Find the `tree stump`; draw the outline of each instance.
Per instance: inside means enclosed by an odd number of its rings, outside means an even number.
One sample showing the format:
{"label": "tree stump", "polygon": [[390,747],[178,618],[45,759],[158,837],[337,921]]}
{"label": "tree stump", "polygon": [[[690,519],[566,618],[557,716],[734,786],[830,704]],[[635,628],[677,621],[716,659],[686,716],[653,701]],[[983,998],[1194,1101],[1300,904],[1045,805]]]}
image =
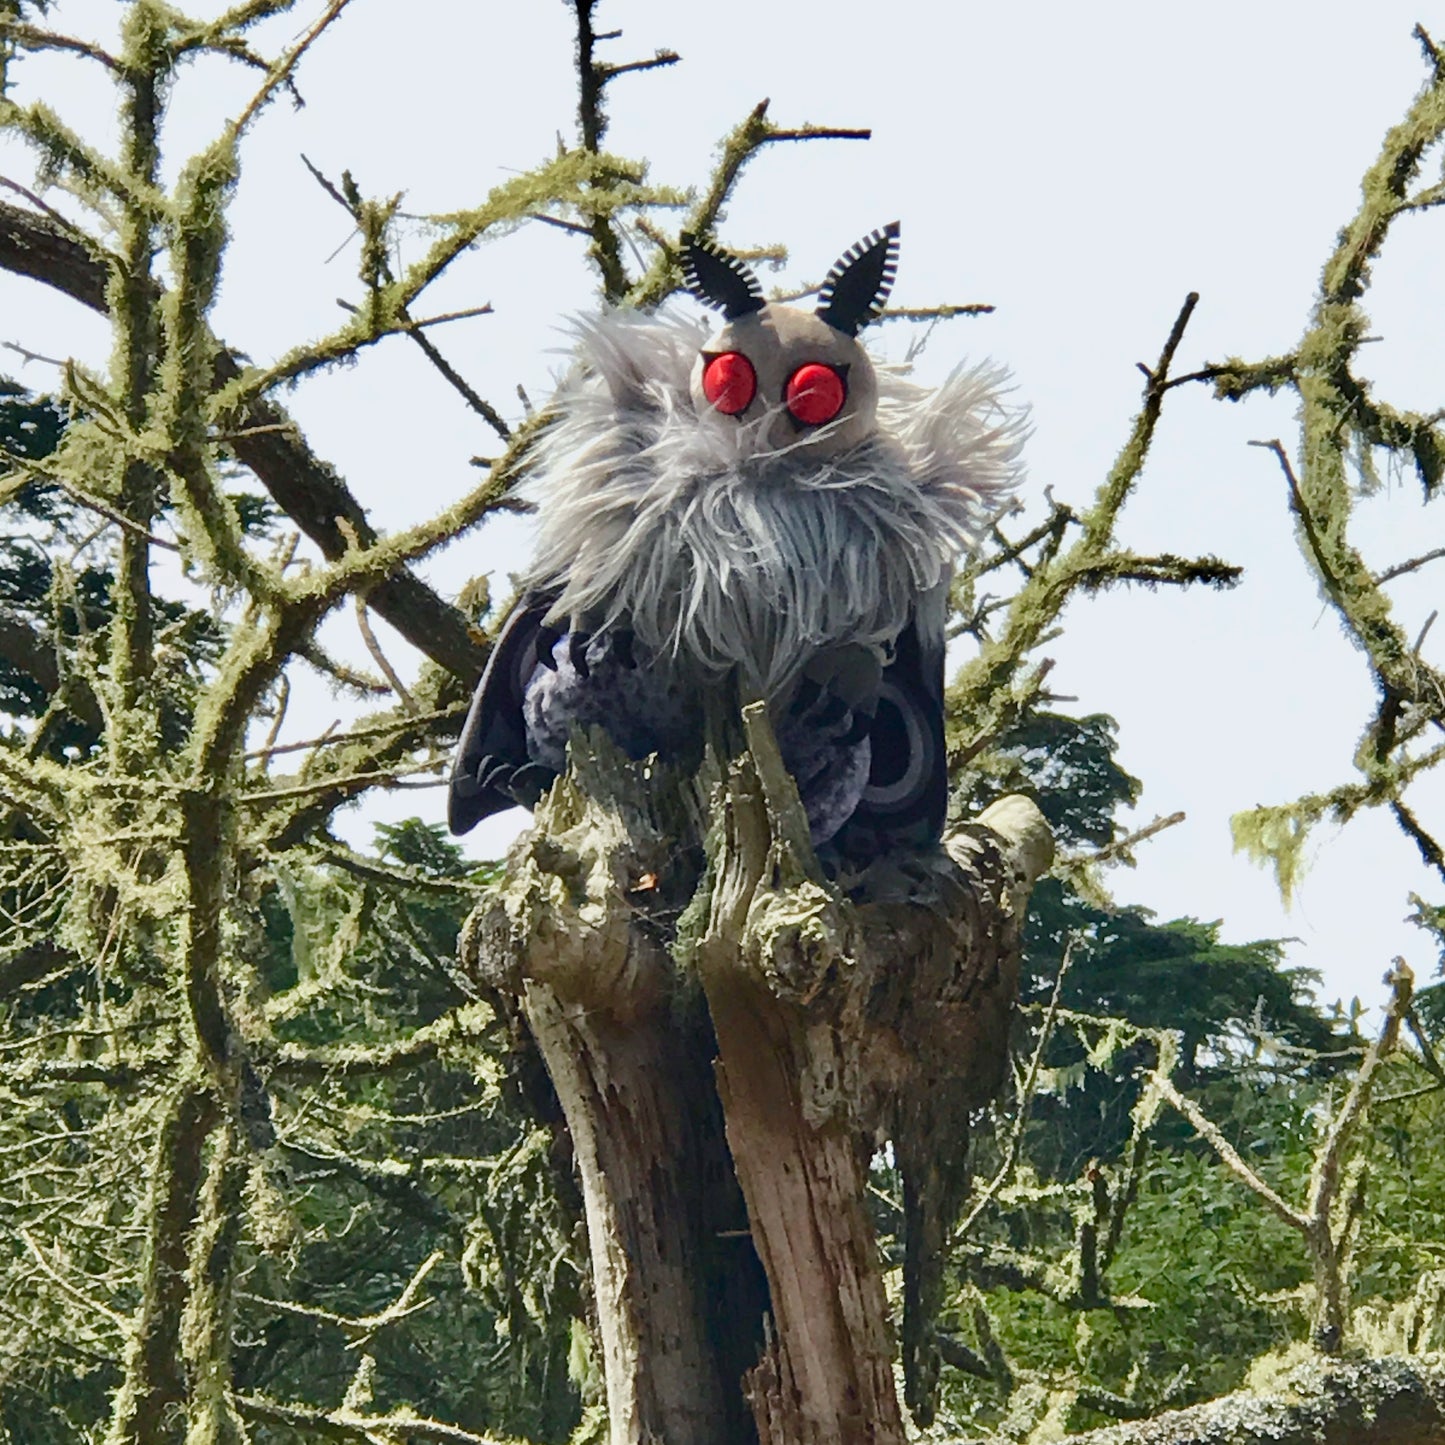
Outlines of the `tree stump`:
{"label": "tree stump", "polygon": [[[873,1151],[889,1139],[919,1201],[908,1245],[913,1313],[928,1313],[944,1232],[957,1206],[933,1161],[963,1149],[969,1114],[998,1090],[1018,981],[1020,929],[1030,887],[1053,860],[1049,828],[1028,799],[1004,798],[930,854],[880,862],[844,888],[824,875],[761,703],[743,709],[746,749],[723,771],[710,762],[697,780],[625,758],[600,731],[573,741],[569,771],[537,808],[534,828],[515,845],[499,888],[474,912],[462,944],[462,964],[480,983],[518,1001],[536,1038],[565,1114],[584,1194],[612,1444],[902,1445],[905,1430],[894,1384],[892,1332],[864,1189]],[[904,1327],[910,1371],[936,1371],[928,1333]]]}

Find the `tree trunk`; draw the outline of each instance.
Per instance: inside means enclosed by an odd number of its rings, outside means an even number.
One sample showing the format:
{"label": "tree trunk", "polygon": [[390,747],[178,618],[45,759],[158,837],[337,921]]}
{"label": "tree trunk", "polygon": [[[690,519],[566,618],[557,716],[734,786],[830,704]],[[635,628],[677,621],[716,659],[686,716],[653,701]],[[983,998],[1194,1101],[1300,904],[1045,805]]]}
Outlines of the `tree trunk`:
{"label": "tree trunk", "polygon": [[1052,859],[1047,825],[1029,801],[1009,798],[948,839],[944,851],[875,865],[847,894],[823,875],[809,843],[807,823],[760,705],[744,710],[747,750],[710,789],[622,757],[600,733],[573,742],[570,772],[538,807],[534,828],[514,849],[502,886],[473,915],[461,952],[474,977],[521,1002],[561,1100],[583,1185],[613,1445],[731,1445],[752,1437],[767,1445],[901,1445],[905,1433],[894,1385],[892,1332],[865,1192],[870,1156],[888,1134],[940,1130],[934,1148],[961,1148],[968,1111],[990,1098],[1001,1080],[1019,962],[1019,926],[1030,886]]}

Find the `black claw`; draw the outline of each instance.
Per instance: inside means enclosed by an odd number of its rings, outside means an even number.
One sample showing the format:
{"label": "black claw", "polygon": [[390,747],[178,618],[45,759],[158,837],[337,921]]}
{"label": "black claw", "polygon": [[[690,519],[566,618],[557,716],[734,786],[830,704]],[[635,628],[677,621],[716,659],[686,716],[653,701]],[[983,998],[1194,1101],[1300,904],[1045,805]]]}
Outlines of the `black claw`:
{"label": "black claw", "polygon": [[537,662],[555,672],[557,668],[557,663],[553,654],[553,649],[562,636],[561,632],[551,627],[543,626],[537,630],[535,645]]}
{"label": "black claw", "polygon": [[827,775],[831,760],[828,755],[817,755],[805,771],[799,770],[794,773],[794,780],[798,787],[800,797],[806,799],[815,785]]}
{"label": "black claw", "polygon": [[552,784],[557,776],[551,769],[533,762],[528,762],[515,770],[511,781],[510,790],[513,795],[528,806],[534,806],[541,796]]}
{"label": "black claw", "polygon": [[850,710],[846,702],[835,695],[829,694],[813,716],[813,719],[820,728],[829,728],[841,722],[849,716]]}
{"label": "black claw", "polygon": [[513,766],[504,760],[489,757],[481,760],[478,767],[476,777],[479,790],[484,791],[492,790],[506,792],[510,785],[513,772]]}
{"label": "black claw", "polygon": [[584,680],[590,677],[590,670],[586,655],[587,647],[593,635],[583,632],[572,632],[568,637],[568,656],[574,671]]}
{"label": "black claw", "polygon": [[847,746],[855,745],[870,733],[874,720],[872,716],[861,711],[854,711],[850,728],[839,740],[840,744]]}
{"label": "black claw", "polygon": [[791,703],[790,711],[796,715],[804,714],[821,695],[823,690],[821,686],[811,678],[804,676],[799,682]]}

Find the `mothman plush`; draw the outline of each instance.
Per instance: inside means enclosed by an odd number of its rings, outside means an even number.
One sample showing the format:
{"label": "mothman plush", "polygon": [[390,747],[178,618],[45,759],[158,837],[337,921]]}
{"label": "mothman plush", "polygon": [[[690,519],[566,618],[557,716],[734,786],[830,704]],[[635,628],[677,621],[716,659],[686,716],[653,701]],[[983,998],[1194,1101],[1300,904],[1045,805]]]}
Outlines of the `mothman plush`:
{"label": "mothman plush", "polygon": [[783,757],[797,781],[814,840],[861,864],[892,848],[927,846],[941,835],[948,795],[942,724],[945,624],[951,565],[997,511],[1014,482],[1022,424],[1000,406],[1001,374],[989,368],[957,371],[932,391],[875,368],[856,334],[879,315],[895,275],[899,228],[896,222],[853,246],[831,269],[814,312],[765,300],[755,275],[741,262],[702,238],[682,237],[682,267],[689,291],[725,318],[718,332],[673,314],[614,310],[577,322],[576,364],[553,401],[554,416],[532,455],[529,491],[540,507],[538,549],[474,697],[452,771],[448,821],[456,834],[515,802],[531,806],[562,770],[572,727],[600,724],[631,757],[690,758],[700,753],[704,697],[724,686],[769,702]]}

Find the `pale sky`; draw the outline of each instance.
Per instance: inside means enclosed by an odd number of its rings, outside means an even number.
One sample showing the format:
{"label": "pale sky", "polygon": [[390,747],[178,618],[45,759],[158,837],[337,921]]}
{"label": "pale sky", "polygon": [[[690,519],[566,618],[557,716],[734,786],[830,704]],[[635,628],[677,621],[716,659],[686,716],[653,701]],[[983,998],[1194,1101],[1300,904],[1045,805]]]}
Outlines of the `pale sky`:
{"label": "pale sky", "polygon": [[[1288,351],[1305,326],[1320,265],[1357,203],[1359,178],[1425,78],[1413,23],[1445,39],[1442,0],[1179,3],[888,4],[663,4],[656,0],[603,0],[597,26],[625,30],[605,54],[620,62],[676,48],[682,65],[620,80],[611,88],[612,150],[652,158],[654,179],[682,186],[703,183],[718,140],[766,95],[778,122],[873,127],[873,141],[776,147],[753,163],[719,232],[725,243],[786,243],[794,259],[778,283],[813,281],[858,236],[895,217],[904,225],[896,304],[992,301],[995,314],[938,329],[918,366],[927,381],[964,359],[990,356],[1010,368],[1034,421],[1025,494],[1085,503],[1123,441],[1140,395],[1136,361],[1153,359],[1187,291],[1202,297],[1177,365]],[[1293,935],[1290,960],[1324,973],[1323,997],[1381,997],[1380,975],[1399,952],[1427,979],[1437,963],[1428,938],[1402,923],[1410,890],[1442,895],[1386,814],[1319,830],[1295,908],[1283,910],[1270,876],[1231,852],[1230,814],[1353,780],[1350,758],[1371,706],[1367,671],[1321,603],[1298,555],[1278,466],[1249,439],[1296,436],[1286,399],[1225,406],[1202,390],[1172,393],[1140,491],[1123,516],[1120,541],[1141,552],[1216,553],[1248,570],[1233,594],[1123,592],[1073,603],[1052,654],[1056,690],[1120,721],[1120,762],[1146,784],[1136,823],[1181,809],[1188,820],[1142,848],[1138,871],[1111,875],[1118,900],[1223,922],[1227,940]],[[274,105],[249,140],[216,328],[227,343],[261,362],[338,324],[337,298],[357,294],[349,221],[305,173],[301,152],[332,176],[349,167],[369,195],[406,191],[404,209],[418,214],[464,208],[574,135],[571,10],[559,0],[356,0],[300,72],[306,109]],[[495,438],[402,338],[283,399],[384,529],[419,521],[475,484],[468,457],[496,452]],[[436,311],[491,302],[496,313],[435,332],[448,357],[507,415],[518,413],[517,384],[541,399],[562,362],[560,325],[593,302],[578,238],[534,225],[463,260],[431,297]],[[1445,406],[1445,214],[1402,221],[1376,272],[1370,373],[1385,400],[1429,411]],[[99,319],[35,286],[0,274],[0,340],[101,366],[109,341]],[[1426,511],[1410,474],[1359,510],[1356,538],[1377,567],[1445,544],[1445,503]],[[253,89],[251,74],[210,62],[179,81],[167,154],[171,173]],[[48,56],[18,68],[16,100],[40,94],[89,136],[108,132],[112,105],[98,70]],[[492,572],[497,596],[527,555],[526,523],[492,523],[433,561],[427,575],[449,595],[474,573]],[[1445,564],[1393,585],[1407,632],[1445,601]],[[123,7],[114,0],[58,0],[51,22],[98,39],[112,34]],[[368,818],[442,812],[441,792],[406,792],[348,817],[352,837],[369,838]],[[289,733],[308,737],[353,707],[316,684],[293,711]],[[467,838],[473,857],[493,855],[526,819],[516,812]],[[1421,819],[1445,832],[1445,778],[1415,794]],[[274,50],[303,31],[322,7],[311,3],[262,37]],[[0,351],[0,370],[43,389],[54,373]],[[350,613],[332,619],[328,642],[361,657]],[[0,175],[31,181],[27,155],[2,143]],[[378,622],[392,659],[407,675],[416,659]],[[907,335],[890,327],[872,340],[896,361]],[[1445,662],[1445,622],[1424,651]]]}

